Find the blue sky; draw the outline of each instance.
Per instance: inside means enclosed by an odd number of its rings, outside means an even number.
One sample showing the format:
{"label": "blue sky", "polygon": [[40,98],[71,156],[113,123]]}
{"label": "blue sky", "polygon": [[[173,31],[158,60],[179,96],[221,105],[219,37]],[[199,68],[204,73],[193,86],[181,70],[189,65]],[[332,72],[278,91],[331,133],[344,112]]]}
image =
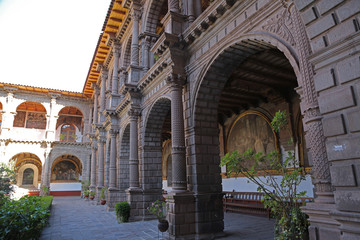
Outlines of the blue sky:
{"label": "blue sky", "polygon": [[83,88],[93,55],[109,5],[111,0],[63,0],[59,1],[51,0],[0,0],[0,82],[4,82],[81,92]]}

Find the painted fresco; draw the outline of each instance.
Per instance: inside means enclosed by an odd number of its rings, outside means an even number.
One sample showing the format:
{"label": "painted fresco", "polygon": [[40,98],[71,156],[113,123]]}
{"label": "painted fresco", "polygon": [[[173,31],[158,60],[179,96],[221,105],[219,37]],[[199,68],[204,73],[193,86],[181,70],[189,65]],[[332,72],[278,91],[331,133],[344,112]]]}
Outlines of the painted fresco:
{"label": "painted fresco", "polygon": [[76,168],[75,164],[70,161],[62,161],[58,163],[57,163],[53,169],[52,171],[51,180],[70,181],[74,181],[78,180],[78,172]]}
{"label": "painted fresco", "polygon": [[[276,148],[274,134],[270,125],[262,116],[254,114],[247,114],[240,118],[235,124],[231,130],[228,140],[227,145],[227,151],[232,152],[236,150],[240,153],[243,153],[251,147],[255,152],[269,153],[277,149]],[[253,163],[249,162],[246,166],[248,167],[252,166]],[[268,168],[265,165],[264,168]]]}

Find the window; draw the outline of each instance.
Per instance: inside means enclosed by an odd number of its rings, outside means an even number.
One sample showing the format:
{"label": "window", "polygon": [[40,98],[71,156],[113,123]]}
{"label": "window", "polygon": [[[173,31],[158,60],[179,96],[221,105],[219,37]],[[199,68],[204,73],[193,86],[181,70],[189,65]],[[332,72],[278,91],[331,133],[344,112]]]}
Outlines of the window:
{"label": "window", "polygon": [[61,126],[60,141],[67,142],[75,142],[76,140],[76,130],[74,126],[70,124],[65,124]]}
{"label": "window", "polygon": [[33,183],[34,173],[33,169],[29,168],[28,168],[24,170],[23,175],[22,185],[32,185]]}

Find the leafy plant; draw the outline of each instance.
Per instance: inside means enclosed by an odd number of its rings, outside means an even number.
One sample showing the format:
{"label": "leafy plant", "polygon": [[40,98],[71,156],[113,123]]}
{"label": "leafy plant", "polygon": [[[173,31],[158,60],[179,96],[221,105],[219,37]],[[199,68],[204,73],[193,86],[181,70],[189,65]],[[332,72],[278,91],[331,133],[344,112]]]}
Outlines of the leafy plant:
{"label": "leafy plant", "polygon": [[[279,240],[292,239],[302,239],[305,234],[307,234],[307,229],[309,224],[307,215],[300,210],[299,198],[306,196],[306,191],[299,192],[298,187],[301,182],[305,180],[304,169],[299,166],[299,161],[297,160],[293,151],[288,151],[284,162],[282,155],[276,151],[266,154],[261,152],[255,153],[252,149],[248,149],[246,152],[241,154],[237,151],[231,153],[227,153],[221,160],[221,166],[226,166],[229,175],[242,173],[249,180],[258,186],[257,190],[264,193],[263,203],[272,213],[275,218],[275,239]],[[283,130],[289,131],[289,136],[291,136],[287,120],[289,115],[284,111],[278,111],[273,119],[271,123],[274,131],[278,133]],[[267,169],[260,169],[266,162],[277,174],[282,176],[281,180]],[[259,171],[263,171],[266,174],[264,178],[259,177]],[[245,163],[250,161],[255,163],[249,168]],[[292,137],[288,144],[294,145]]]}
{"label": "leafy plant", "polygon": [[7,198],[3,203],[0,209],[0,239],[38,239],[44,226],[46,225],[48,217],[50,213],[49,209],[51,205],[52,200],[52,196],[45,197],[33,196],[26,196],[17,201]]}
{"label": "leafy plant", "polygon": [[16,184],[16,177],[15,168],[12,163],[4,164],[6,163],[1,163],[0,166],[0,195],[7,194],[11,194],[9,193],[13,192],[13,184]]}
{"label": "leafy plant", "polygon": [[100,197],[103,201],[104,200],[106,199],[105,193],[107,192],[107,189],[104,185],[104,188],[103,186],[101,190]]}
{"label": "leafy plant", "polygon": [[89,195],[90,191],[88,190],[87,190],[83,191],[84,198],[85,196],[87,198]]}
{"label": "leafy plant", "polygon": [[50,191],[49,188],[50,187],[44,186],[43,185],[42,190],[43,196],[48,196]]}
{"label": "leafy plant", "polygon": [[148,212],[155,216],[159,221],[164,220],[166,216],[166,213],[168,209],[165,202],[157,200],[154,202],[147,208]]}
{"label": "leafy plant", "polygon": [[115,204],[115,211],[118,223],[128,222],[130,215],[130,208],[131,210],[129,203],[126,201],[122,201],[124,202],[119,202]]}
{"label": "leafy plant", "polygon": [[89,196],[93,197],[97,194],[93,191],[90,191],[89,194]]}
{"label": "leafy plant", "polygon": [[88,180],[84,180],[81,182],[82,188],[83,191],[88,190],[89,190],[90,182]]}

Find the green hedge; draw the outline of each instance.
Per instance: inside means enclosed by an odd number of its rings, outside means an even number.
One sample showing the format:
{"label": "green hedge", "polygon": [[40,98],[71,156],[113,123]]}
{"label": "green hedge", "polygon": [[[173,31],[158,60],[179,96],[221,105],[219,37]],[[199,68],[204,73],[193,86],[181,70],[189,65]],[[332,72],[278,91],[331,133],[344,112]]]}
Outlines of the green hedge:
{"label": "green hedge", "polygon": [[52,196],[43,197],[33,196],[26,196],[17,201],[11,200],[5,197],[2,197],[2,204],[0,208],[0,239],[37,239],[40,237],[42,230],[46,225],[48,218],[50,214],[50,209],[53,198]]}

